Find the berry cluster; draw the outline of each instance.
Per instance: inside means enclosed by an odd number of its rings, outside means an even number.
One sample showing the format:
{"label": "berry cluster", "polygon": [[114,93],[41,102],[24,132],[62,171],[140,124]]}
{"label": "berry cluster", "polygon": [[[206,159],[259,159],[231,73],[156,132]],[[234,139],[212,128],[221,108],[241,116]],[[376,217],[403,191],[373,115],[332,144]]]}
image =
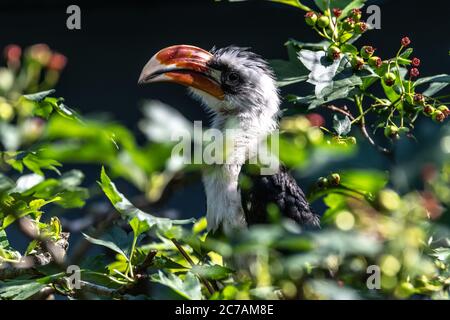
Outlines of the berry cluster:
{"label": "berry cluster", "polygon": [[[343,16],[343,10],[336,8],[327,9],[322,13],[311,11],[306,12],[305,21],[310,26],[322,37],[328,41],[327,58],[333,61],[345,57],[355,72],[365,69],[369,69],[378,75],[387,98],[382,99],[369,92],[368,88],[378,82],[374,79],[369,85],[362,88],[362,93],[354,99],[358,109],[359,116],[353,116],[350,111],[341,112],[352,117],[352,123],[359,123],[362,127],[366,126],[365,115],[372,111],[378,114],[379,122],[378,127],[383,127],[385,136],[390,139],[398,139],[402,134],[410,136],[418,115],[423,114],[436,122],[440,123],[450,116],[449,108],[440,101],[416,92],[416,81],[420,74],[421,60],[416,57],[409,59],[412,52],[410,47],[412,43],[409,37],[403,37],[400,42],[400,49],[394,58],[382,60],[376,53],[376,49],[370,45],[365,45],[359,49],[351,44],[355,38],[368,30],[369,26],[362,19],[362,13],[360,9],[352,9],[347,16]],[[368,107],[363,105],[363,101],[373,100]],[[368,135],[367,130],[363,127],[363,133],[368,137],[369,141],[373,141]],[[325,183],[329,178],[323,178],[321,182]],[[388,149],[381,148],[384,153]],[[343,139],[339,135],[336,139]]]}
{"label": "berry cluster", "polygon": [[326,10],[323,14],[314,11],[310,11],[305,14],[305,19],[306,23],[319,33],[322,36],[334,42],[338,46],[347,42],[352,38],[365,32],[370,28],[367,23],[361,20],[362,16],[362,13],[360,9],[353,9],[348,17],[343,20],[341,18],[342,14],[342,10],[338,8],[335,8],[331,10]]}
{"label": "berry cluster", "polygon": [[337,173],[332,173],[325,177],[321,177],[317,180],[316,185],[319,189],[325,189],[339,186],[341,182],[341,178],[339,174]]}

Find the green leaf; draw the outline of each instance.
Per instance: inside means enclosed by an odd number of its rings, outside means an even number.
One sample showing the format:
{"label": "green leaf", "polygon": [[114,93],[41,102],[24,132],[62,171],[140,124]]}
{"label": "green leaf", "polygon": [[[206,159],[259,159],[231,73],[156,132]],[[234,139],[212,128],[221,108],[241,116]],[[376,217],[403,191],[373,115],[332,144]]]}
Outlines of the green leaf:
{"label": "green leaf", "polygon": [[30,170],[33,172],[42,176],[44,175],[42,171],[42,169],[46,169],[56,171],[59,175],[59,170],[55,167],[59,166],[63,166],[59,162],[55,160],[42,157],[37,153],[35,152],[29,152],[22,160],[23,164]]}
{"label": "green leaf", "polygon": [[274,69],[277,79],[277,86],[281,87],[289,85],[300,82],[306,81],[308,78],[308,73],[309,73],[307,69],[301,66],[301,64],[290,61],[280,60],[271,60],[270,63],[271,67]]}
{"label": "green leaf", "polygon": [[55,91],[56,90],[52,89],[50,90],[39,92],[32,94],[23,95],[24,98],[31,101],[39,102],[43,100],[48,96],[54,93]]}
{"label": "green leaf", "polygon": [[339,8],[343,10],[342,14],[340,18],[340,19],[344,18],[349,14],[352,9],[359,8],[363,7],[365,3],[368,0],[314,0],[315,3],[320,10],[324,11],[329,8]]}
{"label": "green leaf", "polygon": [[340,118],[338,115],[334,115],[333,120],[333,128],[339,136],[346,136],[351,130],[351,123],[350,119],[346,116],[344,118]]}
{"label": "green leaf", "polygon": [[135,217],[131,219],[129,223],[134,233],[134,236],[137,237],[142,234],[148,231],[149,230],[149,226],[147,222],[141,220],[137,217]]}
{"label": "green leaf", "polygon": [[358,51],[357,47],[351,44],[343,44],[341,47],[341,51],[344,53],[350,53],[356,55],[358,55],[359,51]]}
{"label": "green leaf", "polygon": [[9,248],[9,242],[7,238],[7,235],[5,230],[0,230],[0,248],[7,249]]}
{"label": "green leaf", "polygon": [[55,106],[56,111],[62,116],[64,117],[72,120],[81,121],[81,117],[73,110],[66,105],[62,103],[56,103]]}
{"label": "green leaf", "polygon": [[16,280],[14,281],[4,282],[0,282],[0,298],[8,300],[24,300],[29,298],[47,286],[47,284],[38,282],[34,280]]}
{"label": "green leaf", "polygon": [[324,223],[328,223],[332,222],[334,218],[337,213],[343,210],[347,207],[347,200],[346,196],[340,194],[332,193],[327,195],[324,199],[325,204],[328,208],[323,215],[321,221]]}
{"label": "green leaf", "polygon": [[117,211],[125,218],[131,220],[136,217],[140,220],[147,223],[149,229],[155,226],[164,233],[170,230],[174,224],[176,225],[192,223],[196,219],[177,220],[173,220],[166,218],[159,218],[142,211],[131,204],[131,202],[122,194],[117,190],[115,186],[107,175],[104,168],[102,168],[101,175],[101,180],[100,185],[103,191]]}
{"label": "green leaf", "polygon": [[324,51],[330,44],[330,42],[326,40],[319,42],[312,43],[299,41],[294,39],[290,39],[284,44],[287,46],[288,50],[289,59],[290,61],[294,61],[298,60],[298,51],[305,49],[316,51]]}
{"label": "green leaf", "polygon": [[437,259],[443,262],[450,262],[450,248],[438,248],[434,249],[432,254],[431,255]]}
{"label": "green leaf", "polygon": [[330,0],[314,0],[315,3],[318,8],[323,12],[329,8],[330,8]]}
{"label": "green leaf", "polygon": [[337,60],[331,61],[327,58],[326,52],[322,51],[301,50],[298,54],[299,59],[303,64],[310,72],[308,76],[308,82],[315,86],[315,94],[317,98],[322,98],[321,91],[326,87],[332,85],[332,80],[336,74],[340,65],[341,60]]}
{"label": "green leaf", "polygon": [[199,280],[193,273],[189,272],[186,273],[183,280],[179,277],[171,273],[166,276],[163,272],[159,271],[158,270],[158,274],[155,274],[150,277],[151,281],[164,285],[170,288],[182,297],[182,298],[190,300],[202,300],[201,286]]}
{"label": "green leaf", "polygon": [[375,194],[379,191],[385,187],[388,181],[388,174],[385,172],[366,170],[352,170],[340,173],[341,179],[341,185],[345,187],[364,192],[368,193]]}
{"label": "green leaf", "polygon": [[292,6],[306,11],[310,11],[310,9],[306,6],[302,4],[299,0],[268,0],[270,1],[284,4]]}
{"label": "green leaf", "polygon": [[64,208],[76,208],[83,207],[87,198],[89,197],[89,191],[85,188],[79,187],[84,177],[83,172],[76,170],[72,170],[65,173],[58,179],[47,179],[39,183],[24,191],[24,196],[32,196],[36,198],[40,198],[47,199],[57,197],[56,203]]}
{"label": "green leaf", "polygon": [[87,241],[88,241],[94,244],[106,247],[119,254],[126,258],[128,261],[128,258],[124,251],[117,245],[112,241],[97,239],[89,236],[83,233],[83,235]]}
{"label": "green leaf", "polygon": [[226,278],[230,276],[233,272],[233,270],[219,265],[211,265],[213,266],[205,265],[196,265],[192,267],[190,271],[198,276],[211,280],[221,280]]}
{"label": "green leaf", "polygon": [[407,59],[411,56],[413,52],[413,48],[407,48],[405,51],[400,54],[400,57],[404,59]]}
{"label": "green leaf", "polygon": [[432,96],[434,95],[445,88],[450,85],[450,75],[444,74],[439,74],[441,75],[436,75],[434,76],[421,78],[417,80],[414,84],[415,87],[426,84],[430,84],[429,87],[422,93],[426,96]]}
{"label": "green leaf", "polygon": [[0,193],[1,193],[8,190],[12,189],[15,185],[15,183],[10,179],[6,176],[1,173],[0,174]]}
{"label": "green leaf", "polygon": [[351,10],[356,9],[362,8],[367,0],[335,0],[337,1],[333,1],[333,7],[337,7],[342,9],[342,13],[340,17],[339,16],[339,20],[343,19],[348,16]]}

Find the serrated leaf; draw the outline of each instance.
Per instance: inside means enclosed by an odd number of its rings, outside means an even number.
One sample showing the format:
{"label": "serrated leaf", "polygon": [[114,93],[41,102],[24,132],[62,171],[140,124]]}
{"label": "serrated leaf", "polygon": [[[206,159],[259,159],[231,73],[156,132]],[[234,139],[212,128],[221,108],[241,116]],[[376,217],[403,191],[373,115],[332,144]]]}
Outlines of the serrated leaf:
{"label": "serrated leaf", "polygon": [[279,60],[271,60],[270,63],[271,66],[275,72],[277,79],[277,86],[281,87],[289,85],[300,82],[306,81],[308,78],[307,74],[309,73],[306,68],[302,68],[300,64],[295,63],[291,61]]}
{"label": "serrated leaf", "polygon": [[445,88],[450,85],[450,75],[446,74],[439,74],[441,75],[436,75],[434,76],[421,78],[417,80],[414,84],[415,87],[426,84],[430,83],[429,87],[422,93],[426,96],[432,96],[434,95]]}
{"label": "serrated leaf", "polygon": [[151,275],[150,279],[152,282],[156,282],[166,286],[170,288],[182,297],[182,298],[190,300],[202,300],[201,286],[199,280],[195,275],[190,272],[186,273],[183,280],[179,277],[174,274],[168,274],[167,276],[162,272],[158,270],[158,274]]}
{"label": "serrated leaf", "polygon": [[23,95],[24,98],[31,101],[39,102],[43,100],[48,96],[54,93],[55,91],[56,90],[52,89],[50,90],[39,92],[32,94]]}
{"label": "serrated leaf", "polygon": [[132,205],[132,204],[124,195],[119,192],[114,184],[107,175],[103,167],[101,173],[101,180],[100,185],[103,191],[117,211],[122,214],[122,216],[130,221],[132,219],[136,217],[141,221],[145,221],[148,225],[149,229],[155,226],[164,233],[170,230],[174,224],[176,225],[192,223],[196,220],[194,219],[177,220],[173,220],[165,218],[156,217],[141,210]]}
{"label": "serrated leaf", "polygon": [[134,233],[134,236],[137,237],[142,234],[148,231],[149,230],[149,226],[147,222],[145,221],[140,220],[138,217],[133,217],[129,222],[130,225]]}
{"label": "serrated leaf", "polygon": [[15,280],[17,281],[4,282],[0,282],[0,298],[8,300],[23,300],[27,299],[31,297],[47,286],[47,284],[38,282],[34,280]]}
{"label": "serrated leaf", "polygon": [[97,245],[103,246],[110,249],[126,258],[128,261],[128,258],[124,251],[117,245],[112,241],[105,240],[99,239],[94,238],[89,236],[88,235],[83,233],[83,235],[87,241]]}
{"label": "serrated leaf", "polygon": [[310,72],[308,76],[308,82],[315,85],[315,93],[316,97],[321,98],[320,94],[323,89],[328,86],[332,85],[332,80],[336,74],[341,63],[341,59],[330,61],[327,57],[326,52],[320,51],[301,50],[298,54],[299,59],[303,64]]}
{"label": "serrated leaf", "polygon": [[351,130],[351,123],[350,119],[346,116],[342,118],[341,119],[338,115],[334,115],[333,120],[333,128],[339,136],[346,136]]}

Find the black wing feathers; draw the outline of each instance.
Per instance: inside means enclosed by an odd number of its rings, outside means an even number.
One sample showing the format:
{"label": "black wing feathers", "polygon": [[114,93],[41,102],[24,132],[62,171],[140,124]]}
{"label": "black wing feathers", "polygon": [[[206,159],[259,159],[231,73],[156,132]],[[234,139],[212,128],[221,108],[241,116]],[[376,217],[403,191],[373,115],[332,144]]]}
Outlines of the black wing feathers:
{"label": "black wing feathers", "polygon": [[269,204],[275,204],[278,208],[281,215],[289,218],[303,226],[320,227],[319,217],[313,213],[306,199],[305,195],[294,179],[288,172],[285,167],[281,167],[277,174],[264,176],[245,172],[240,174],[244,174],[251,180],[251,187],[247,188],[241,188],[241,192],[242,204],[248,225],[267,223],[268,221],[267,208]]}

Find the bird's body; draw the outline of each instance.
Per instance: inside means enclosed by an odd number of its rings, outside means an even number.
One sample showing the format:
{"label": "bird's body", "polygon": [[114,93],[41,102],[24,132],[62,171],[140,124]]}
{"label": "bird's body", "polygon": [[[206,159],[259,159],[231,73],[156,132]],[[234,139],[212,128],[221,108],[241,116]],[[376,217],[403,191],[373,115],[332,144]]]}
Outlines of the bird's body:
{"label": "bird's body", "polygon": [[279,107],[280,101],[273,73],[264,60],[257,55],[245,49],[234,47],[229,47],[209,52],[196,47],[182,45],[167,48],[160,51],[145,66],[139,82],[143,83],[159,81],[169,81],[187,85],[192,93],[213,115],[212,127],[221,131],[227,141],[232,140],[232,147],[227,151],[226,161],[211,165],[203,174],[207,203],[207,215],[208,229],[214,231],[221,227],[225,233],[244,228],[251,224],[267,222],[267,207],[271,204],[276,205],[281,215],[292,219],[302,225],[318,226],[318,218],[311,210],[303,192],[285,168],[277,164],[269,174],[251,174],[252,187],[248,190],[240,190],[239,179],[244,164],[255,156],[260,142],[264,140],[278,128]]}

